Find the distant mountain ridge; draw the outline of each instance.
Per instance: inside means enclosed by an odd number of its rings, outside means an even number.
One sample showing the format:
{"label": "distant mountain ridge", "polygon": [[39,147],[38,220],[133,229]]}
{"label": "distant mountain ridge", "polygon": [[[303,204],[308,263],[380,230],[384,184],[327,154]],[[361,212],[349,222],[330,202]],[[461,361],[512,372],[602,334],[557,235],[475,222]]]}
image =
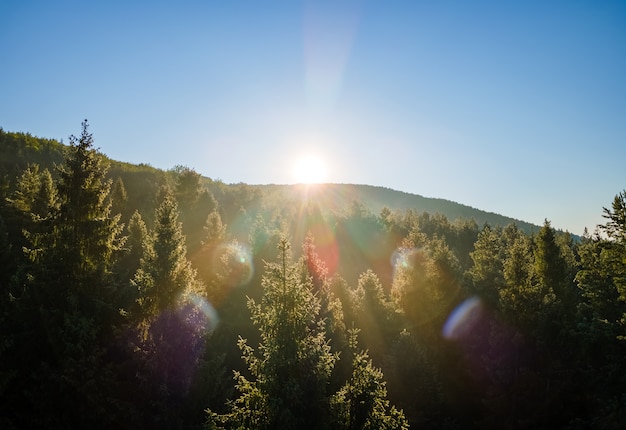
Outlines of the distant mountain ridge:
{"label": "distant mountain ridge", "polygon": [[281,200],[285,202],[293,202],[305,198],[318,202],[327,208],[337,211],[348,210],[351,204],[355,201],[361,202],[365,208],[377,216],[384,207],[390,208],[391,212],[413,210],[417,212],[439,213],[445,216],[452,222],[458,219],[474,219],[480,228],[485,223],[494,226],[504,226],[514,223],[522,230],[528,233],[538,231],[541,227],[534,224],[502,215],[477,209],[470,206],[439,198],[432,198],[379,186],[359,184],[340,184],[330,183],[326,184],[305,185],[301,184],[291,185],[257,185],[269,201]]}

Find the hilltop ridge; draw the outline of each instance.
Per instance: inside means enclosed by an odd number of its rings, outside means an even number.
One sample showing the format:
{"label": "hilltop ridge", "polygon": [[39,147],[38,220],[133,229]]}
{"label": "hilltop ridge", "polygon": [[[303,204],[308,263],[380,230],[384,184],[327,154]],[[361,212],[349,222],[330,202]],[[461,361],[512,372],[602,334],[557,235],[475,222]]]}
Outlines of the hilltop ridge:
{"label": "hilltop ridge", "polygon": [[[411,210],[433,214],[442,214],[452,222],[458,219],[473,219],[480,226],[486,223],[495,226],[504,226],[514,223],[525,232],[530,233],[539,230],[538,226],[522,220],[483,210],[441,198],[429,197],[375,185],[330,183],[313,185],[289,184],[225,184],[203,175],[203,185],[210,190],[219,187],[235,187],[243,185],[260,191],[261,195],[257,202],[265,206],[279,206],[300,201],[303,197],[320,204],[326,209],[338,212],[347,211],[354,202],[359,202],[373,214],[378,214],[385,206],[394,212]],[[4,181],[10,183],[15,180],[15,176],[30,164],[36,163],[49,170],[62,159],[66,145],[53,139],[35,137],[28,133],[8,132],[0,128],[0,165],[4,174]],[[154,183],[162,182],[165,171],[143,163],[138,165],[110,159],[104,155],[112,165],[108,175],[113,178],[122,177],[129,192],[134,188],[144,190],[142,186],[134,187],[132,182],[143,181],[151,175]],[[146,198],[141,192],[137,197],[141,199]]]}

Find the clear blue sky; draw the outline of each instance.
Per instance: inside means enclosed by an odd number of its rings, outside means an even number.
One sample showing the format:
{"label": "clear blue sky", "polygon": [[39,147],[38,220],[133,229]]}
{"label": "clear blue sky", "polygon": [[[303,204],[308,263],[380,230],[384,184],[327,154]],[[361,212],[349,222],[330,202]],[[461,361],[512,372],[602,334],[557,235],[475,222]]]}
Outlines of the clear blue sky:
{"label": "clear blue sky", "polygon": [[333,1],[111,1],[93,2],[5,0],[0,3],[0,128],[64,140],[80,131],[81,120],[88,118],[98,148],[115,159],[167,169],[179,164],[189,166],[205,176],[231,183],[293,183],[293,162],[303,153],[315,153],[327,163],[327,181],[379,185],[431,197],[443,198],[539,224],[547,217],[554,226],[579,234],[601,222],[602,206],[609,206],[614,196],[626,187],[626,2],[622,1]]}

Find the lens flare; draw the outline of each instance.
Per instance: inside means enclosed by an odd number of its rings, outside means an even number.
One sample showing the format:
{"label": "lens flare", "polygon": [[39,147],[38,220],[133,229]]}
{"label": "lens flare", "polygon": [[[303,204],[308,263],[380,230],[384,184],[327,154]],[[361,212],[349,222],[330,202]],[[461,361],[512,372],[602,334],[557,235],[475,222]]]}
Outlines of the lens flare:
{"label": "lens flare", "polygon": [[442,329],[442,335],[447,339],[457,340],[465,337],[474,331],[475,327],[482,318],[483,310],[483,306],[481,300],[476,297],[471,297],[455,308],[448,318]]}
{"label": "lens flare", "polygon": [[223,282],[230,287],[235,287],[247,284],[252,278],[254,274],[254,266],[251,252],[248,246],[247,246],[234,241],[220,246],[214,251],[212,265],[216,272],[221,274],[223,278]]}
{"label": "lens flare", "polygon": [[392,255],[390,261],[394,274],[394,278],[404,271],[412,270],[424,263],[425,260],[424,251],[417,248],[398,248]]}
{"label": "lens flare", "polygon": [[210,334],[216,329],[219,324],[219,318],[218,314],[213,306],[205,299],[198,295],[194,294],[189,297],[189,299],[195,308],[195,309],[199,311],[203,321],[198,324],[204,326],[205,331]]}

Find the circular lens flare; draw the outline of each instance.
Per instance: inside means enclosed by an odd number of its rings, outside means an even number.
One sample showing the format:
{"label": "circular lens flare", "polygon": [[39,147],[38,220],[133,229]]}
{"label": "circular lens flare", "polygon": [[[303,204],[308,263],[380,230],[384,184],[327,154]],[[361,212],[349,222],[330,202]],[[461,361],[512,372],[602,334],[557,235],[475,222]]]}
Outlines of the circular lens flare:
{"label": "circular lens flare", "polygon": [[213,266],[217,272],[221,275],[222,282],[224,286],[233,287],[241,286],[247,284],[252,278],[254,274],[254,265],[251,252],[248,246],[247,246],[234,241],[227,244],[223,244],[216,249],[213,255]]}

